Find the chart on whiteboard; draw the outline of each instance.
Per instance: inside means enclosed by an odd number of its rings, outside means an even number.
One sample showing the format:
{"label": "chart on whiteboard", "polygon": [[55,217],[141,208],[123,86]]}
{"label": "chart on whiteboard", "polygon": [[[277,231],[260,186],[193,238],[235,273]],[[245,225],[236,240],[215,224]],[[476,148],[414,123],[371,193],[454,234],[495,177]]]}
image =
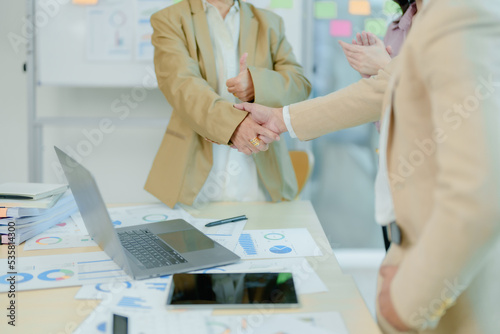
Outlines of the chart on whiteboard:
{"label": "chart on whiteboard", "polygon": [[240,235],[237,246],[234,251],[243,259],[271,258],[290,257],[315,256],[321,256],[322,252],[306,228],[297,228],[295,229],[259,230],[246,230]]}
{"label": "chart on whiteboard", "polygon": [[154,49],[151,43],[151,38],[153,31],[150,21],[151,15],[160,10],[175,3],[173,0],[136,0],[134,1],[127,1],[125,5],[122,1],[111,1],[103,2],[88,8],[86,20],[87,34],[87,59],[99,61],[132,60],[131,59],[152,61]]}

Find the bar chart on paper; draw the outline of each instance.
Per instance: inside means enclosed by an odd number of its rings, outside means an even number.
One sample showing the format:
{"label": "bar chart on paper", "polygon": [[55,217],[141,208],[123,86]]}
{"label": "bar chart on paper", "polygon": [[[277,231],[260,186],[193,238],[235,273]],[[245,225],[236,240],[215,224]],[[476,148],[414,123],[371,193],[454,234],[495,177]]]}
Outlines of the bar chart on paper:
{"label": "bar chart on paper", "polygon": [[247,259],[290,257],[313,256],[320,256],[322,253],[310,234],[307,229],[301,228],[296,229],[264,230],[246,230],[240,235],[237,246],[234,250],[242,259]]}

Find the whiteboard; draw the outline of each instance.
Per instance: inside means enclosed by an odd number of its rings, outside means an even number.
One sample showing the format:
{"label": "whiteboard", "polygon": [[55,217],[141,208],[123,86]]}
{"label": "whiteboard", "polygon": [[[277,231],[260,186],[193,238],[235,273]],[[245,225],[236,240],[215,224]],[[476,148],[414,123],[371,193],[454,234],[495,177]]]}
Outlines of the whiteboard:
{"label": "whiteboard", "polygon": [[[88,87],[117,87],[156,86],[153,62],[153,48],[150,41],[152,29],[148,20],[151,14],[177,1],[173,0],[99,0],[97,5],[77,5],[70,1],[36,0],[37,21],[36,40],[36,65],[37,81],[38,85]],[[287,38],[291,44],[298,61],[302,61],[304,19],[302,15],[304,3],[308,0],[247,0],[257,7],[269,9],[275,12],[284,19]]]}

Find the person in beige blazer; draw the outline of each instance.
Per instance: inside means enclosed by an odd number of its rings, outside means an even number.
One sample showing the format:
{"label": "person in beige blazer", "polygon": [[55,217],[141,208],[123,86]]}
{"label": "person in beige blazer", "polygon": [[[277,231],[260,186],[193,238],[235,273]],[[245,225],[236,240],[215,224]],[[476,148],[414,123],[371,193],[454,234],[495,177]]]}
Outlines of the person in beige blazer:
{"label": "person in beige blazer", "polygon": [[[263,143],[256,148],[249,142],[260,135],[274,135],[247,117],[248,113],[235,109],[232,102],[221,97],[217,92],[218,81],[213,47],[206,15],[202,0],[185,0],[156,13],[150,18],[153,29],[152,43],[155,47],[155,68],[160,89],[173,108],[172,115],[144,188],[172,208],[177,202],[192,205],[207,179],[212,167],[212,145],[232,145],[247,154],[267,149],[267,144]],[[248,54],[246,61],[253,85],[255,102],[275,106],[298,102],[307,98],[311,88],[293,54],[292,49],[285,37],[283,21],[280,17],[266,10],[258,9],[240,0],[239,5],[240,16],[239,55]],[[253,155],[259,179],[273,201],[290,200],[295,198],[297,191],[296,179],[285,142],[276,142],[269,145],[269,149]],[[234,89],[229,88],[229,92],[245,101],[246,96],[242,96]],[[224,6],[226,2],[217,0],[214,4]]]}
{"label": "person in beige blazer", "polygon": [[[436,333],[443,334],[500,333],[500,325],[500,151],[500,1],[429,0],[419,13],[400,55],[376,77],[368,79],[328,96],[291,105],[289,109],[290,125],[286,126],[282,109],[249,104],[237,106],[252,113],[255,120],[278,133],[292,129],[300,140],[310,140],[330,132],[382,118],[387,124],[388,140],[386,144],[387,170],[396,221],[401,231],[400,243],[393,242],[382,265],[378,283],[377,314],[380,327],[384,333]],[[387,77],[390,83],[381,109],[369,107],[378,95],[376,83]],[[366,96],[365,102],[357,95]]]}

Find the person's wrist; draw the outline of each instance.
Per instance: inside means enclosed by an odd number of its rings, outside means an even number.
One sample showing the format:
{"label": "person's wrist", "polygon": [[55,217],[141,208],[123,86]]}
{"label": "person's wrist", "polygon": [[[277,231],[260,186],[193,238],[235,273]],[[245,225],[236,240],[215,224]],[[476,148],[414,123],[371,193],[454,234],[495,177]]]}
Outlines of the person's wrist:
{"label": "person's wrist", "polygon": [[288,131],[283,117],[283,108],[273,108],[272,111],[275,117],[276,121],[276,125],[280,133],[278,134],[281,134]]}

